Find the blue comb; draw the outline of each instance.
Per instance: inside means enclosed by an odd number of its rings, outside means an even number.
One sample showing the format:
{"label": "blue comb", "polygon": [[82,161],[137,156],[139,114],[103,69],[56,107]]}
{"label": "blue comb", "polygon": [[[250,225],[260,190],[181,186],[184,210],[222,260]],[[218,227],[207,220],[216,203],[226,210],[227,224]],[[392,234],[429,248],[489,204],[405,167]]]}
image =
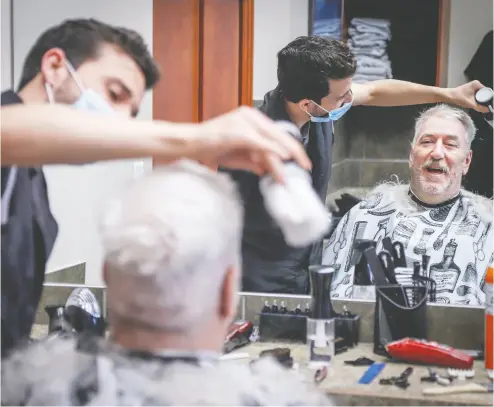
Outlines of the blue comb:
{"label": "blue comb", "polygon": [[357,383],[362,384],[368,384],[372,382],[376,376],[378,376],[385,366],[385,363],[381,363],[377,362],[371,365],[362,376]]}

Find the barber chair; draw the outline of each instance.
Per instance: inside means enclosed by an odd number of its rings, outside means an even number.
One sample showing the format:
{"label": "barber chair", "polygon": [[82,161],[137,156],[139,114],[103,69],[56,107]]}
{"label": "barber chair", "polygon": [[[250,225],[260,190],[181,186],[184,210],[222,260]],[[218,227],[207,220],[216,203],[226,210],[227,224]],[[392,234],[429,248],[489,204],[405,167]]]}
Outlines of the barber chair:
{"label": "barber chair", "polygon": [[356,205],[361,202],[361,199],[356,197],[353,195],[347,193],[340,195],[342,196],[334,201],[338,208],[338,211],[331,211],[332,216],[332,220],[330,228],[328,232],[325,236],[325,239],[329,239],[341,220],[345,215],[348,212]]}

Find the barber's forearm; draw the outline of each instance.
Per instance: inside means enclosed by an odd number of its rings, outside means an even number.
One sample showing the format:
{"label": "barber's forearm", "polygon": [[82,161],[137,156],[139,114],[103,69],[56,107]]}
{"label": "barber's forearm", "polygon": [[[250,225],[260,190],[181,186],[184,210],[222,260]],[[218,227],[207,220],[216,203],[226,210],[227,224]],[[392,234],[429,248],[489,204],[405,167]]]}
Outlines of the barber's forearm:
{"label": "barber's forearm", "polygon": [[148,157],[158,157],[161,164],[192,155],[197,147],[192,140],[196,125],[186,125],[103,116],[78,111],[72,108],[60,105],[15,105],[1,108],[1,153],[2,165],[36,166],[46,164],[78,164],[106,160]]}
{"label": "barber's forearm", "polygon": [[361,93],[362,97],[356,104],[375,106],[395,106],[412,105],[434,103],[452,103],[451,89],[423,85],[415,83],[404,81],[390,79],[388,80],[379,80],[363,85],[367,87],[366,91]]}

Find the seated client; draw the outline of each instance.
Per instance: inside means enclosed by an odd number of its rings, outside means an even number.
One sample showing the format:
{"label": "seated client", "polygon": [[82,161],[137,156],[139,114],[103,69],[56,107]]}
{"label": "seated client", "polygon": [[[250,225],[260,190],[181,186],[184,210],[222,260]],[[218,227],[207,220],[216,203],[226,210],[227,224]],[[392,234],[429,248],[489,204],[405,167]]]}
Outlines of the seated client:
{"label": "seated client", "polygon": [[228,327],[237,310],[237,291],[241,277],[239,268],[243,210],[234,185],[226,175],[218,174],[191,162],[181,162],[158,170],[132,184],[107,212],[102,225],[102,237],[104,253],[104,278],[107,285],[107,300],[109,323],[109,339],[51,337],[14,354],[2,364],[2,404],[7,405],[331,405],[330,400],[316,389],[304,384],[296,374],[286,370],[272,360],[264,358],[251,364],[246,361],[223,361],[219,359]]}
{"label": "seated client", "polygon": [[492,201],[461,188],[462,178],[467,172],[472,159],[471,144],[477,132],[471,118],[464,111],[444,105],[438,105],[423,112],[417,120],[409,158],[411,177],[410,185],[384,183],[376,187],[362,202],[351,209],[343,218],[325,245],[322,263],[330,265],[334,264],[337,270],[331,289],[333,297],[351,298],[355,265],[352,254],[354,239],[369,239],[377,242],[376,251],[382,250],[382,239],[388,235],[393,241],[401,241],[404,247],[408,267],[412,267],[414,261],[421,261],[423,253],[430,256],[428,275],[435,280],[437,287],[436,295],[438,303],[481,305],[485,302],[484,281],[487,267],[493,260],[493,212]]}

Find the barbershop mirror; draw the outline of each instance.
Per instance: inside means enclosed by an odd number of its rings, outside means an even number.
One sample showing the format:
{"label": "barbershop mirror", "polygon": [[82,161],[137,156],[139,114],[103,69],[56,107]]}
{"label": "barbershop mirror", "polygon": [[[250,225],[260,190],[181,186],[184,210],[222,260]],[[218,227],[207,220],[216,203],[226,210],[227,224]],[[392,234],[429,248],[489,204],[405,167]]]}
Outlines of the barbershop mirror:
{"label": "barbershop mirror", "polygon": [[[254,43],[253,106],[261,106],[266,94],[277,87],[277,53],[297,37],[312,34],[351,42],[358,61],[370,62],[359,64],[353,83],[363,83],[377,79],[398,79],[432,86],[455,87],[474,79],[464,73],[483,38],[492,28],[492,1],[482,0],[474,11],[461,2],[442,0],[424,0],[412,2],[405,0],[254,0]],[[357,259],[342,261],[336,254],[345,252],[355,240],[363,237],[380,242],[385,235],[406,245],[408,268],[424,254],[430,255],[429,272],[436,276],[438,287],[438,304],[474,307],[483,303],[482,277],[488,264],[493,262],[492,227],[457,203],[425,213],[419,211],[411,218],[401,216],[407,209],[409,196],[404,192],[402,202],[387,202],[378,196],[358,203],[364,216],[346,226],[345,211],[332,214],[344,225],[325,239],[325,250],[332,250],[335,267],[347,273]],[[367,107],[355,106],[334,124],[334,141],[332,148],[331,178],[328,186],[326,203],[330,211],[334,202],[347,193],[361,200],[377,185],[385,181],[409,185],[411,172],[409,167],[410,145],[414,135],[414,124],[421,111],[434,105],[396,107]],[[251,290],[257,293],[304,294],[276,284],[277,272],[272,274],[265,262],[279,254],[275,236],[271,235],[256,244],[262,247],[262,261],[244,260],[244,273],[267,274],[265,291],[261,287]],[[349,300],[350,275],[340,274],[340,283],[347,287],[346,291],[337,290],[339,299]],[[371,43],[377,38],[358,34],[376,31],[381,35],[373,47],[374,55],[366,55],[369,38]],[[289,253],[278,267],[282,275],[294,260]],[[479,126],[479,138],[492,137],[492,133]],[[482,57],[492,64],[492,50]],[[363,66],[386,67],[366,72]],[[250,256],[249,249],[244,249],[243,257]],[[468,15],[468,23],[458,17]],[[469,111],[477,125],[475,112]]]}

